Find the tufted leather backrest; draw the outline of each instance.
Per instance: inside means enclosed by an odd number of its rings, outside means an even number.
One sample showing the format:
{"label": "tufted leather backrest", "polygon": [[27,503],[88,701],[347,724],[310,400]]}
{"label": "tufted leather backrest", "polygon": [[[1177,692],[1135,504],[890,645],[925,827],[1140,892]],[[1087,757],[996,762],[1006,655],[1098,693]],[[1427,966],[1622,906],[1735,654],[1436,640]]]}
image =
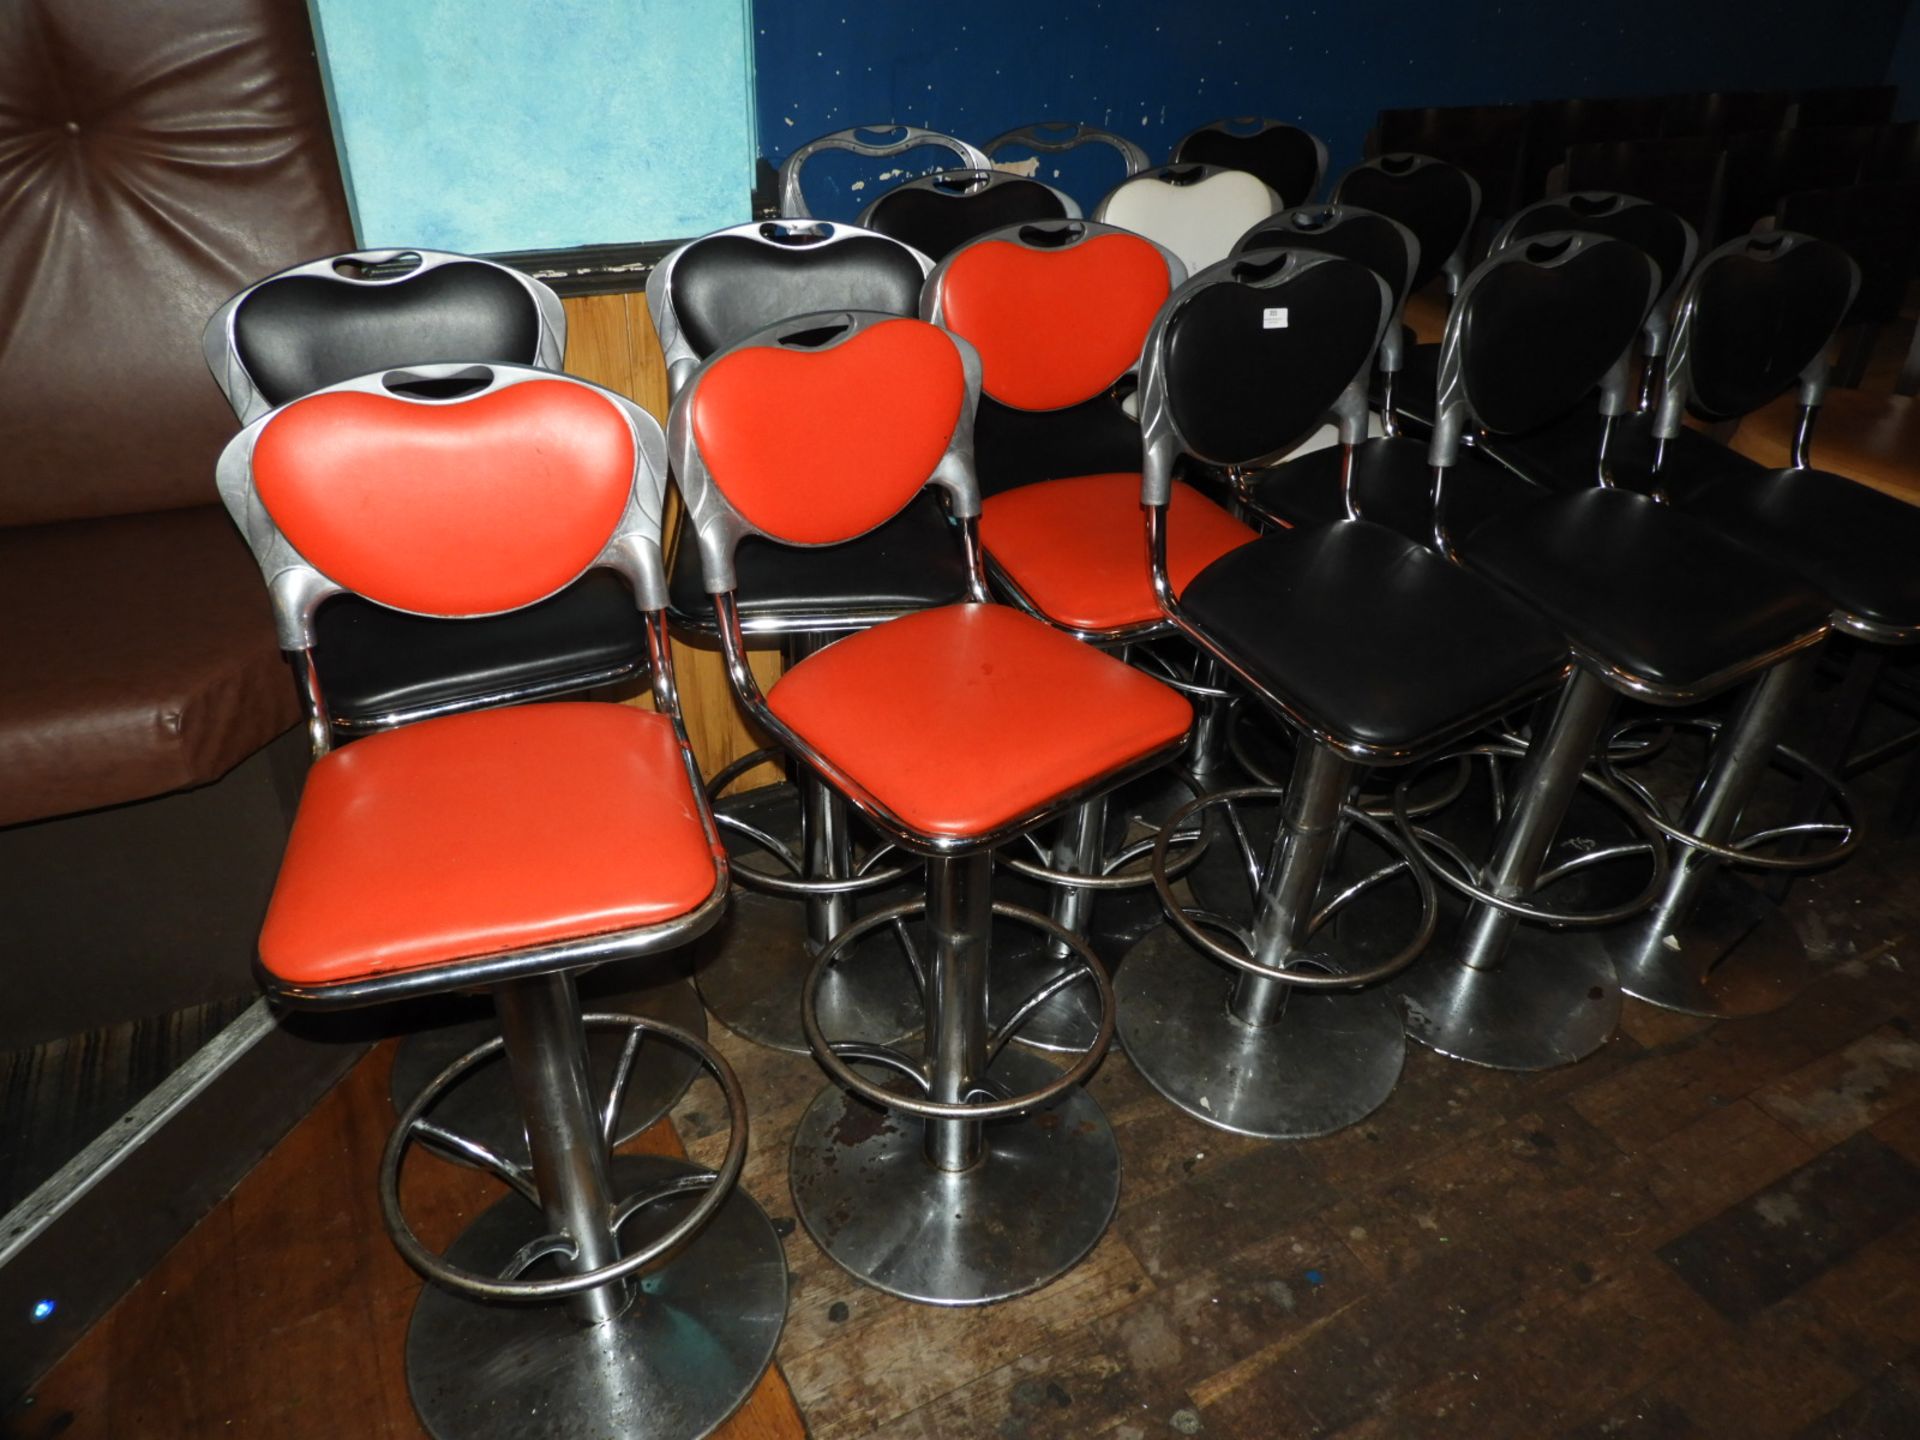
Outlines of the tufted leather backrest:
{"label": "tufted leather backrest", "polygon": [[170,0],[166,5],[128,5],[119,0],[5,0],[0,5],[0,316],[0,526],[181,508],[214,501],[214,465],[234,422],[217,389],[208,383],[198,335],[207,318],[229,294],[263,274],[315,254],[346,249],[352,238],[304,6],[277,0]]}

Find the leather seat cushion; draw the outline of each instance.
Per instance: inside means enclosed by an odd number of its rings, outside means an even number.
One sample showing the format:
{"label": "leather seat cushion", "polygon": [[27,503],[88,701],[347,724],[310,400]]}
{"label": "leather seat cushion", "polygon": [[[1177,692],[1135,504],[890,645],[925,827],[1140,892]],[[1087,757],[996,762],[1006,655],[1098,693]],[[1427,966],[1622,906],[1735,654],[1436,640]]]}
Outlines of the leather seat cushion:
{"label": "leather seat cushion", "polygon": [[1385,749],[1418,750],[1471,727],[1515,700],[1548,687],[1561,672],[1567,656],[1564,641],[1529,608],[1424,547],[1378,524],[1343,522],[1316,528],[1276,532],[1221,558],[1194,579],[1181,603],[1190,619],[1308,725],[1346,741]]}
{"label": "leather seat cushion", "polygon": [[[959,602],[966,595],[967,573],[962,550],[936,494],[923,492],[899,514],[869,533],[838,545],[808,548],[783,545],[757,537],[744,538],[736,552],[737,599],[744,622],[802,613],[828,616],[873,611],[906,611]],[[706,632],[715,629],[713,599],[704,586],[697,540],[683,516],[670,577],[670,604],[675,621]]]}
{"label": "leather seat cushion", "polygon": [[1627,490],[1597,488],[1576,494],[1545,496],[1497,515],[1458,541],[1463,560],[1539,608],[1582,651],[1662,688],[1688,692],[1717,682],[1725,673],[1816,631],[1829,613],[1828,601],[1793,573],[1717,532],[1701,520]]}
{"label": "leather seat cushion", "polygon": [[425,618],[387,609],[355,596],[338,596],[324,604],[316,617],[316,659],[328,710],[339,719],[365,721],[400,710],[477,701],[487,696],[532,685],[563,684],[647,661],[647,635],[630,586],[617,572],[597,568],[549,599],[504,615],[475,619]]}
{"label": "leather seat cushion", "polygon": [[[982,507],[981,539],[990,558],[1048,620],[1067,627],[1090,632],[1112,630],[1164,618],[1152,588],[1139,474],[1120,473],[1063,478],[1026,486],[989,498]],[[1168,573],[1176,593],[1218,556],[1257,537],[1254,531],[1187,485],[1174,484],[1168,515]]]}
{"label": "leather seat cushion", "polygon": [[1839,610],[1877,624],[1907,628],[1920,622],[1920,508],[1845,477],[1817,469],[1764,469],[1740,456],[1731,456],[1746,473],[1723,473],[1697,484],[1688,484],[1675,497],[1687,511],[1796,572],[1829,596]]}
{"label": "leather seat cushion", "polygon": [[[1920,401],[1907,396],[1834,388],[1827,391],[1813,430],[1812,460],[1819,468],[1871,486],[1909,502],[1920,504]],[[1798,416],[1797,393],[1791,392],[1745,417],[1731,442],[1731,448],[1766,467],[1784,467],[1790,463],[1790,447]]]}
{"label": "leather seat cushion", "polygon": [[277,644],[261,574],[227,515],[217,506],[0,530],[0,826],[138,800],[215,780],[299,719],[297,692]]}
{"label": "leather seat cushion", "polygon": [[968,604],[920,612],[844,637],[788,670],[767,696],[774,714],[910,826],[931,835],[973,837],[1054,807],[1062,798],[1179,740],[1191,722],[1191,707],[1177,691],[1009,606]]}
{"label": "leather seat cushion", "polygon": [[[1361,517],[1425,545],[1432,537],[1432,474],[1426,441],[1379,438],[1355,446],[1353,492]],[[1287,460],[1260,474],[1253,494],[1258,508],[1284,524],[1299,527],[1329,524],[1347,517],[1340,496],[1341,451],[1336,446]],[[1527,503],[1538,494],[1536,487],[1481,458],[1476,450],[1463,449],[1447,483],[1447,515],[1450,532],[1457,536],[1470,532],[1488,517],[1511,505]]]}
{"label": "leather seat cushion", "polygon": [[322,985],[660,923],[693,910],[712,894],[720,874],[671,720],[662,715],[618,704],[579,702],[487,710],[435,719],[368,737],[321,758],[309,774],[259,943],[265,969],[290,983]]}

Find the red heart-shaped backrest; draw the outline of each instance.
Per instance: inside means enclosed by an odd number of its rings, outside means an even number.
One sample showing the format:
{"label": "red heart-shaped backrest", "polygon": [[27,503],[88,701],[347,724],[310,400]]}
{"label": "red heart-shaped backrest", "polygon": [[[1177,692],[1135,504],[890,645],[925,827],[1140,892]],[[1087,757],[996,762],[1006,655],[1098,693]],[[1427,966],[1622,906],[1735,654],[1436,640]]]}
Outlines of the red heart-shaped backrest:
{"label": "red heart-shaped backrest", "polygon": [[744,520],[776,539],[795,544],[830,544],[854,538],[894,517],[923,488],[949,448],[965,400],[966,382],[958,348],[944,331],[918,320],[894,319],[872,326],[829,348],[805,349],[758,344],[730,352],[708,366],[690,395],[690,420],[695,443],[713,481]]}
{"label": "red heart-shaped backrest", "polygon": [[324,393],[293,403],[267,421],[255,442],[251,468],[257,496],[288,541],[319,571],[354,593],[401,610],[440,616],[483,615],[516,608],[549,596],[578,576],[600,553],[626,509],[636,464],[628,420],[611,401],[587,387],[561,380],[534,380],[460,400],[424,403],[357,391]]}
{"label": "red heart-shaped backrest", "polygon": [[981,355],[983,392],[1005,405],[1024,410],[1057,410],[1092,399],[1137,365],[1151,324],[1171,290],[1166,259],[1152,243],[1133,235],[1108,232],[1059,249],[1035,249],[1007,240],[987,240],[954,255],[940,284],[940,315],[947,328],[971,342]]}

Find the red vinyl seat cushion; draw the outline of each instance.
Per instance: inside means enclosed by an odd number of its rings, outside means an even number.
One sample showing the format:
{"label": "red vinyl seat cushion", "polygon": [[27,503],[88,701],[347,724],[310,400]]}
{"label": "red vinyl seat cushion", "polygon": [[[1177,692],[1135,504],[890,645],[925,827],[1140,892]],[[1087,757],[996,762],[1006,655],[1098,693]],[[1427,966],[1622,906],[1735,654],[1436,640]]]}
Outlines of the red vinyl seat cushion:
{"label": "red vinyl seat cushion", "polygon": [[[1163,618],[1152,589],[1139,474],[1118,473],[1062,478],[1016,488],[985,500],[979,529],[987,554],[1050,621],[1082,631],[1108,631]],[[1257,538],[1257,533],[1187,485],[1173,485],[1168,520],[1168,572],[1176,594],[1219,556]]]}
{"label": "red vinyl seat cushion", "polygon": [[1192,720],[1188,701],[1161,683],[1009,606],[968,604],[919,612],[844,638],[789,669],[768,695],[769,706],[788,726],[907,823],[928,835],[980,836],[1030,814],[1182,737]]}
{"label": "red vinyl seat cushion", "polygon": [[439,718],[371,736],[321,758],[309,774],[260,940],[260,961],[270,973],[292,984],[325,985],[668,921],[697,907],[714,891],[719,871],[671,722],[662,715],[617,704],[582,702],[500,709]]}

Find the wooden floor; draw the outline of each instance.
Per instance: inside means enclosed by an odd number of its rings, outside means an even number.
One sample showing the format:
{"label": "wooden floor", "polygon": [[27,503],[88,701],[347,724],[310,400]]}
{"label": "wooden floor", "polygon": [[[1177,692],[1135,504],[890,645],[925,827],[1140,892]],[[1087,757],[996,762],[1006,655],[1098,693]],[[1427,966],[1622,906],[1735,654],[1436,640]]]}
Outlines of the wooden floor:
{"label": "wooden floor", "polygon": [[[811,1436],[1007,1440],[1158,1436],[1652,1440],[1711,1435],[1751,1440],[1909,1440],[1920,1435],[1920,1035],[1920,842],[1878,838],[1847,868],[1796,888],[1790,912],[1822,966],[1815,986],[1775,1017],[1714,1025],[1628,1004],[1623,1032],[1598,1056],[1567,1070],[1526,1077],[1480,1070],[1412,1050],[1400,1089],[1371,1121],[1317,1142],[1275,1145],[1233,1138],[1190,1121],[1153,1094],[1116,1050],[1091,1086],[1115,1124],[1126,1165],[1121,1212],[1089,1261],[1046,1292],[984,1311],[940,1312],[864,1290],[839,1273],[790,1222],[785,1150],[796,1119],[823,1082],[814,1064],[715,1035],[743,1078],[754,1124],[745,1184],[786,1231],[794,1287],[779,1367],[726,1435],[777,1437]],[[263,1436],[284,1440],[418,1436],[401,1377],[402,1335],[419,1281],[392,1251],[373,1206],[372,1172],[390,1120],[383,1050],[375,1053],[50,1376],[26,1409],[0,1421],[9,1440]],[[474,1174],[427,1165],[413,1195],[438,1243],[490,1192]],[[718,1158],[716,1092],[703,1084],[676,1109],[676,1127],[695,1159]],[[642,1143],[672,1146],[663,1126]]]}

